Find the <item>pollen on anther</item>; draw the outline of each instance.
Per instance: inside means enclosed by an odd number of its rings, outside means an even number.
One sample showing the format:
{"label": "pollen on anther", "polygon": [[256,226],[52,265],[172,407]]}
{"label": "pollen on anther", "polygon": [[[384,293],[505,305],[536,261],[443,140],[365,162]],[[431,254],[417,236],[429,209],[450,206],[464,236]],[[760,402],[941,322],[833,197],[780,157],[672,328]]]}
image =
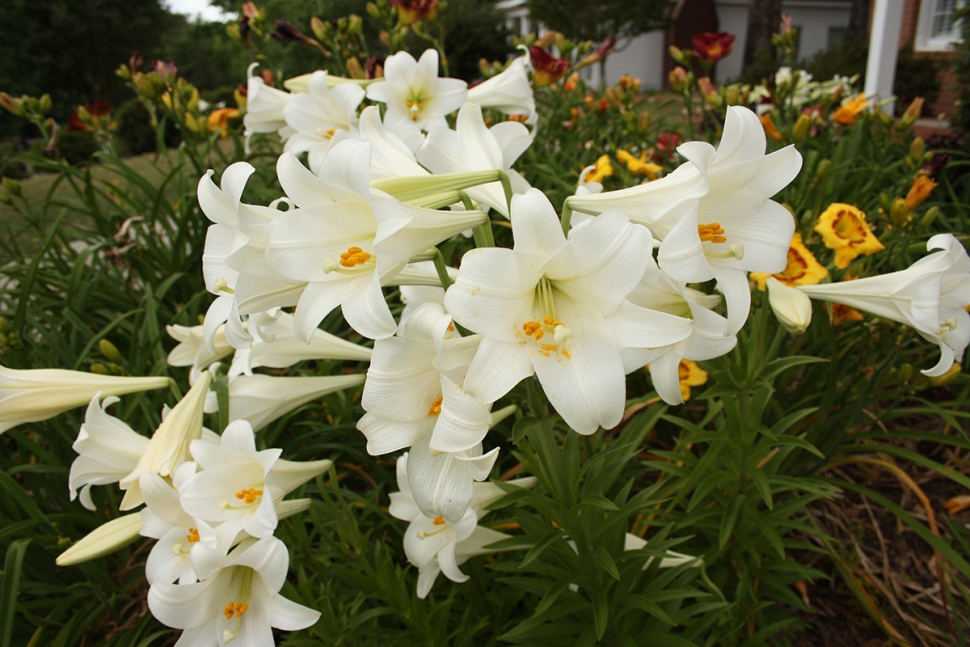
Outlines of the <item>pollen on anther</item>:
{"label": "pollen on anther", "polygon": [[722,243],[727,242],[727,238],[723,235],[725,232],[718,222],[706,224],[698,224],[698,234],[702,242]]}
{"label": "pollen on anther", "polygon": [[227,619],[231,619],[233,616],[240,617],[249,609],[248,604],[229,602],[223,610],[223,614]]}
{"label": "pollen on anther", "polygon": [[251,489],[244,489],[235,493],[235,498],[242,500],[247,504],[251,504],[255,502],[257,498],[263,494],[263,490]]}
{"label": "pollen on anther", "polygon": [[445,521],[443,516],[439,516],[434,519],[432,523],[437,526],[444,525]]}
{"label": "pollen on anther", "polygon": [[440,414],[442,407],[443,397],[439,396],[433,402],[429,410],[429,415],[435,416]]}
{"label": "pollen on anther", "polygon": [[342,267],[351,268],[365,263],[371,259],[371,254],[364,252],[360,247],[354,246],[350,246],[348,250],[340,254],[340,258],[339,263]]}
{"label": "pollen on anther", "polygon": [[186,537],[186,541],[192,543],[199,542],[200,538],[198,529],[194,528],[189,528],[188,533]]}

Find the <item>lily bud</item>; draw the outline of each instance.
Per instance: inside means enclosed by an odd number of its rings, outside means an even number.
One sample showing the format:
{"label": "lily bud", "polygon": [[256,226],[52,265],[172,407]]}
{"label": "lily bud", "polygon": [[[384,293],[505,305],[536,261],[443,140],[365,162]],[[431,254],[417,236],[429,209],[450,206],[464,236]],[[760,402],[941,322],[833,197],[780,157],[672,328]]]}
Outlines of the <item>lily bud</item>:
{"label": "lily bud", "polygon": [[925,150],[925,141],[920,137],[915,137],[911,144],[909,151],[909,157],[912,159],[914,163],[918,163],[923,157]]}
{"label": "lily bud", "polygon": [[672,90],[676,92],[683,92],[688,79],[687,71],[682,67],[679,66],[670,71],[668,78],[669,84]]}
{"label": "lily bud", "polygon": [[106,339],[99,340],[99,349],[103,356],[110,361],[121,365],[124,361],[123,357],[115,345]]}
{"label": "lily bud", "polygon": [[909,222],[912,212],[907,204],[905,199],[899,198],[894,201],[890,214],[891,220],[895,226],[902,226]]}
{"label": "lily bud", "polygon": [[923,227],[928,227],[933,224],[933,223],[939,215],[940,211],[939,207],[933,206],[925,213],[923,217],[920,221],[920,225]]}
{"label": "lily bud", "polygon": [[39,101],[38,111],[41,116],[46,116],[50,111],[52,107],[52,100],[50,94],[44,94]]}
{"label": "lily bud", "polygon": [[921,97],[916,97],[907,108],[901,119],[901,124],[906,128],[912,126],[922,113],[924,103],[924,99]]}
{"label": "lily bud", "polygon": [[689,55],[684,52],[679,47],[671,45],[668,50],[672,58],[678,63],[682,65],[686,65],[689,59]]}
{"label": "lily bud", "polygon": [[946,372],[939,376],[929,378],[929,381],[932,386],[937,387],[944,386],[950,383],[958,377],[961,372],[961,364],[954,362],[950,368]]}
{"label": "lily bud", "polygon": [[816,170],[816,179],[819,181],[824,181],[827,177],[831,169],[832,164],[830,160],[824,159],[820,161]]}
{"label": "lily bud", "polygon": [[15,99],[10,95],[4,92],[0,92],[0,106],[1,106],[12,114],[19,117],[25,117],[27,114],[23,104],[24,103],[23,98],[19,99]]}
{"label": "lily bud", "polygon": [[56,564],[60,566],[70,566],[92,560],[116,551],[138,539],[143,524],[141,513],[137,512],[114,519],[102,525],[78,541],[56,558]]}
{"label": "lily bud", "polygon": [[788,332],[796,335],[804,333],[811,322],[812,314],[811,299],[797,288],[790,287],[785,285],[773,277],[769,277],[766,281],[770,306],[777,319]]}
{"label": "lily bud", "polygon": [[354,79],[367,79],[365,71],[356,57],[351,57],[346,60],[345,64],[350,77]]}
{"label": "lily bud", "polygon": [[327,40],[329,36],[329,23],[317,17],[312,17],[310,21],[311,29],[315,36],[320,40]]}
{"label": "lily bud", "polygon": [[797,121],[792,131],[792,138],[795,143],[800,142],[808,133],[812,119],[807,114],[802,114]]}

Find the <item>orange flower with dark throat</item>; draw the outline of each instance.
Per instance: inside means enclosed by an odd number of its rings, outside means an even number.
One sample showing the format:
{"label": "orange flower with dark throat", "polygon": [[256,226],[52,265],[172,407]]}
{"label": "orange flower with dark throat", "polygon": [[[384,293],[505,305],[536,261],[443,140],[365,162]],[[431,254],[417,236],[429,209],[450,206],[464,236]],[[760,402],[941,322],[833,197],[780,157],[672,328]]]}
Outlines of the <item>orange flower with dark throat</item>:
{"label": "orange flower with dark throat", "polygon": [[735,36],[725,32],[704,32],[706,33],[696,34],[692,39],[693,51],[699,57],[711,63],[715,63],[727,56],[733,51]]}
{"label": "orange flower with dark throat", "polygon": [[570,61],[566,59],[556,58],[552,56],[545,50],[537,46],[533,46],[529,48],[531,62],[534,73],[534,85],[537,87],[544,87],[554,83],[564,76],[570,65]]}

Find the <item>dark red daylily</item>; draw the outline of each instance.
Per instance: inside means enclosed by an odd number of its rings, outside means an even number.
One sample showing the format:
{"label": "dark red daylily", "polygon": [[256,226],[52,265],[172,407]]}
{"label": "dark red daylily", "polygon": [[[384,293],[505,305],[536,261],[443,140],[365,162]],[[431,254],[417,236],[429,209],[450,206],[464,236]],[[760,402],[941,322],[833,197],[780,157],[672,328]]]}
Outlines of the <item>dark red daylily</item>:
{"label": "dark red daylily", "polygon": [[733,50],[735,36],[725,32],[707,32],[693,35],[692,42],[694,53],[699,57],[711,63],[715,63],[730,54]]}
{"label": "dark red daylily", "polygon": [[552,57],[546,50],[533,45],[530,49],[530,56],[534,74],[534,83],[536,87],[542,87],[550,85],[564,76],[570,65],[570,60]]}
{"label": "dark red daylily", "polygon": [[425,20],[433,20],[437,17],[438,4],[438,0],[389,0],[390,4],[397,6],[399,22],[403,25],[410,25]]}

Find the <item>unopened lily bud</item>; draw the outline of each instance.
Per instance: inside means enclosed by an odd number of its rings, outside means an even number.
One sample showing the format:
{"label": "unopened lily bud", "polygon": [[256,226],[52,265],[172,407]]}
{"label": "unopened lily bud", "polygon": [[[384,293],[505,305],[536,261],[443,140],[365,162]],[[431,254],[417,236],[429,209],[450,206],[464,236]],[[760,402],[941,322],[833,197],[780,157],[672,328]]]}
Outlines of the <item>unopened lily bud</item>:
{"label": "unopened lily bud", "polygon": [[362,19],[359,15],[355,14],[350,14],[349,18],[348,27],[348,34],[353,35],[359,34],[362,30],[363,23]]}
{"label": "unopened lily bud", "polygon": [[205,130],[198,120],[191,113],[186,113],[184,116],[184,122],[187,128],[193,133],[198,134],[205,132]]}
{"label": "unopened lily bud", "polygon": [[901,119],[902,125],[907,128],[913,125],[917,119],[921,116],[924,103],[924,99],[921,97],[916,97],[907,108]]}
{"label": "unopened lily bud", "polygon": [[925,141],[920,137],[916,137],[911,143],[909,151],[909,156],[914,163],[918,163],[921,161],[925,151]]}
{"label": "unopened lily bud", "polygon": [[792,131],[792,138],[794,142],[800,142],[808,133],[811,122],[811,118],[807,114],[802,114],[797,121]]}
{"label": "unopened lily bud", "polygon": [[311,17],[310,22],[311,29],[317,39],[323,40],[327,40],[327,27],[328,23],[317,17]]}
{"label": "unopened lily bud", "polygon": [[889,197],[885,192],[881,192],[878,197],[879,204],[882,210],[887,213],[891,211],[892,206],[892,202]]}
{"label": "unopened lily bud", "polygon": [[15,179],[7,177],[2,177],[2,186],[4,190],[12,196],[20,197],[22,193],[22,188],[20,183]]}
{"label": "unopened lily bud", "polygon": [[890,214],[891,220],[895,226],[902,226],[909,222],[912,212],[907,204],[905,199],[899,198],[894,201]]}
{"label": "unopened lily bud", "polygon": [[366,6],[366,10],[369,15],[374,18],[380,18],[380,10],[377,5],[373,2],[367,2]]}
{"label": "unopened lily bud", "polygon": [[0,92],[0,106],[1,106],[12,114],[19,117],[25,117],[27,114],[23,104],[23,99],[16,99],[4,92]]}
{"label": "unopened lily bud", "polygon": [[639,115],[638,122],[638,131],[641,133],[646,133],[648,130],[651,122],[651,118],[650,113],[644,112]]}
{"label": "unopened lily bud", "polygon": [[831,169],[832,164],[830,160],[824,159],[819,162],[816,172],[816,178],[818,181],[822,181],[826,179]]}
{"label": "unopened lily bud", "polygon": [[669,74],[668,79],[671,89],[676,92],[683,92],[687,82],[688,76],[686,71],[683,67],[677,66]]}
{"label": "unopened lily bud", "polygon": [[111,375],[111,371],[109,369],[105,364],[98,362],[91,364],[90,369],[91,372],[100,375]]}
{"label": "unopened lily bud", "polygon": [[131,70],[128,65],[122,64],[115,72],[116,76],[120,78],[125,81],[131,81]]}
{"label": "unopened lily bud", "polygon": [[920,225],[923,227],[929,227],[936,220],[940,213],[939,207],[933,206],[926,212],[920,221]]}
{"label": "unopened lily bud", "polygon": [[141,513],[137,512],[114,519],[102,525],[78,541],[56,558],[56,564],[60,566],[69,566],[92,560],[119,550],[139,538],[143,523]]}
{"label": "unopened lily bud", "polygon": [[796,288],[785,285],[773,277],[769,277],[766,282],[767,286],[770,306],[777,319],[788,332],[796,335],[804,333],[811,322],[812,316],[812,309],[811,302],[808,296]]}
{"label": "unopened lily bud", "polygon": [[123,364],[124,360],[122,355],[115,345],[106,339],[101,339],[99,342],[99,349],[103,356],[112,362],[119,364]]}
{"label": "unopened lily bud", "polygon": [[889,127],[893,126],[895,122],[893,116],[881,110],[876,110],[878,117],[884,126]]}
{"label": "unopened lily bud", "polygon": [[672,45],[668,50],[672,58],[677,62],[683,65],[687,64],[689,57],[684,51],[677,47]]}
{"label": "unopened lily bud", "polygon": [[961,372],[961,364],[954,362],[950,368],[943,374],[939,376],[929,378],[929,382],[932,386],[937,387],[944,386],[950,383],[958,377]]}
{"label": "unopened lily bud", "polygon": [[42,116],[46,116],[50,111],[52,107],[52,100],[50,94],[43,94],[39,101],[39,114]]}
{"label": "unopened lily bud", "polygon": [[351,57],[346,60],[345,64],[350,78],[357,79],[364,79],[367,77],[364,69],[356,57]]}
{"label": "unopened lily bud", "polygon": [[226,34],[234,41],[243,43],[244,41],[241,29],[239,23],[231,23],[226,26]]}
{"label": "unopened lily bud", "polygon": [[390,45],[390,33],[386,30],[381,30],[379,34],[379,41],[386,47]]}

